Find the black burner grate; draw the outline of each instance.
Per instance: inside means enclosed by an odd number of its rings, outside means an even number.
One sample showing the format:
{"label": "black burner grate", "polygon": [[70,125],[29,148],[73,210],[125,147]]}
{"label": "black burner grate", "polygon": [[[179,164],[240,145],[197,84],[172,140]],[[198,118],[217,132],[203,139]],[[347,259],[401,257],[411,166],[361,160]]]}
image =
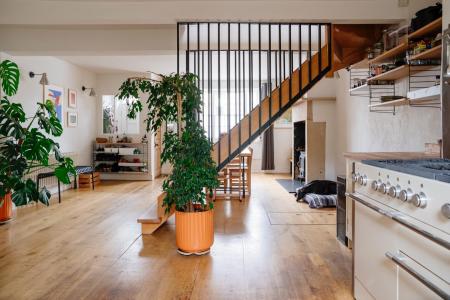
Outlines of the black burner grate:
{"label": "black burner grate", "polygon": [[425,159],[423,160],[367,160],[361,161],[365,164],[400,172],[417,176],[436,180],[450,183],[450,159]]}

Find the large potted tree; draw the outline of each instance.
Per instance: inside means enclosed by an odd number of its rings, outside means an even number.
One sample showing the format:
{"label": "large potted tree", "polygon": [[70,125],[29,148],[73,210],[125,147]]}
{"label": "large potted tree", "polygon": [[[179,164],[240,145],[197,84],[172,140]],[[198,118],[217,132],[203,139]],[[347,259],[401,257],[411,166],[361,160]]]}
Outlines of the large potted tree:
{"label": "large potted tree", "polygon": [[[55,170],[55,175],[62,183],[70,184],[70,174],[75,175],[72,159],[61,156],[59,145],[48,136],[61,136],[63,130],[62,126],[56,115],[53,103],[49,99],[43,103],[37,103],[36,113],[27,117],[21,104],[12,102],[7,98],[16,94],[19,86],[20,73],[17,64],[9,60],[5,60],[0,63],[0,79],[4,95],[0,100],[0,223],[10,220],[12,216],[12,203],[19,206],[38,201],[49,206],[50,193],[45,186],[38,190],[36,182],[27,175],[41,168],[50,168]],[[54,155],[56,162],[52,164],[49,160],[50,155]]]}
{"label": "large potted tree", "polygon": [[146,104],[148,112],[146,120],[147,130],[156,132],[163,124],[175,125],[173,130],[166,130],[164,134],[161,162],[172,164],[172,173],[163,181],[163,189],[165,196],[163,203],[167,214],[175,208],[176,232],[176,239],[178,250],[181,254],[203,254],[208,252],[214,241],[213,204],[211,200],[211,190],[218,186],[216,166],[211,156],[212,143],[207,138],[198,118],[202,108],[201,94],[196,84],[197,78],[194,74],[175,75],[162,76],[156,81],[145,78],[130,78],[123,83],[119,90],[118,99],[138,99],[129,103],[129,117],[133,118],[142,111],[143,105],[139,96],[143,94],[149,95]]}

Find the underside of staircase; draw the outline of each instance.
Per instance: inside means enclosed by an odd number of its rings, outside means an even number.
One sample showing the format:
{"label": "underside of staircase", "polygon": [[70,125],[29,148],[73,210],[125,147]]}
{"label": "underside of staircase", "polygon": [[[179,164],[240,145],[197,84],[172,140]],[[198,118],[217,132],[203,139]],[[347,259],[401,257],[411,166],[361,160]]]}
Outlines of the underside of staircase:
{"label": "underside of staircase", "polygon": [[299,99],[305,94],[321,79],[331,70],[331,66],[328,54],[329,54],[328,46],[324,46],[321,51],[317,52],[311,59],[306,61],[281,83],[281,87],[277,87],[271,91],[270,95],[264,98],[259,105],[254,108],[250,113],[244,116],[227,134],[221,135],[220,139],[213,145],[212,156],[217,165],[220,170],[258,137]]}

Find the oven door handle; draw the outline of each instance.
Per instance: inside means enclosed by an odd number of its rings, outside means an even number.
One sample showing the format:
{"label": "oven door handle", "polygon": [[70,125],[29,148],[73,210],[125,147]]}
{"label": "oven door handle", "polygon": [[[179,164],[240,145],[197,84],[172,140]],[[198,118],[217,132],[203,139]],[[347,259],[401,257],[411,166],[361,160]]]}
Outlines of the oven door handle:
{"label": "oven door handle", "polygon": [[403,215],[399,213],[395,213],[384,210],[375,205],[372,204],[366,201],[354,193],[346,193],[346,195],[361,204],[377,212],[382,215],[387,217],[402,225],[415,232],[432,241],[450,251],[450,241],[440,238],[429,232],[423,229],[418,227],[418,226],[407,221]]}
{"label": "oven door handle", "polygon": [[443,290],[427,279],[417,271],[415,270],[410,266],[405,263],[402,258],[389,252],[387,252],[384,254],[398,266],[400,267],[419,281],[439,296],[444,299],[450,299],[450,295],[448,294]]}

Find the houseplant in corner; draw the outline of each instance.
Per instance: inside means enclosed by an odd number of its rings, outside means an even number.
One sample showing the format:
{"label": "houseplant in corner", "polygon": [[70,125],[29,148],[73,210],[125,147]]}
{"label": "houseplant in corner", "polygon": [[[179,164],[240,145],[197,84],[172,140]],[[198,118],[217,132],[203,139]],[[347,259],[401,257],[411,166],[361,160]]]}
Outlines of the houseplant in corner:
{"label": "houseplant in corner", "polygon": [[181,254],[202,254],[208,252],[213,243],[214,234],[213,215],[213,204],[210,197],[211,192],[218,184],[216,167],[211,155],[212,144],[207,138],[204,131],[197,118],[202,106],[200,91],[196,85],[197,78],[192,74],[161,76],[161,80],[155,81],[144,78],[132,78],[125,81],[120,88],[118,98],[124,100],[132,98],[138,99],[129,104],[129,117],[133,118],[141,111],[144,104],[139,99],[139,93],[149,94],[145,104],[148,108],[147,123],[147,131],[157,131],[163,124],[176,123],[177,130],[164,132],[163,149],[161,155],[161,163],[169,162],[173,167],[172,172],[163,183],[163,189],[165,193],[164,204],[167,214],[175,208],[177,246]]}
{"label": "houseplant in corner", "polygon": [[[5,60],[0,63],[0,78],[3,91],[5,95],[1,97],[0,104],[0,223],[9,220],[12,216],[12,201],[17,206],[25,205],[33,201],[49,205],[50,193],[44,186],[39,191],[37,185],[32,179],[25,176],[40,168],[51,168],[55,170],[55,176],[62,182],[66,184],[70,183],[69,174],[75,174],[72,159],[62,157],[58,144],[47,136],[60,136],[63,131],[62,125],[57,118],[53,104],[49,99],[44,103],[38,103],[36,112],[30,117],[26,116],[21,104],[12,102],[7,98],[16,94],[19,86],[19,70],[17,64],[9,60]],[[49,160],[49,156],[53,152],[57,163],[51,164]]]}

